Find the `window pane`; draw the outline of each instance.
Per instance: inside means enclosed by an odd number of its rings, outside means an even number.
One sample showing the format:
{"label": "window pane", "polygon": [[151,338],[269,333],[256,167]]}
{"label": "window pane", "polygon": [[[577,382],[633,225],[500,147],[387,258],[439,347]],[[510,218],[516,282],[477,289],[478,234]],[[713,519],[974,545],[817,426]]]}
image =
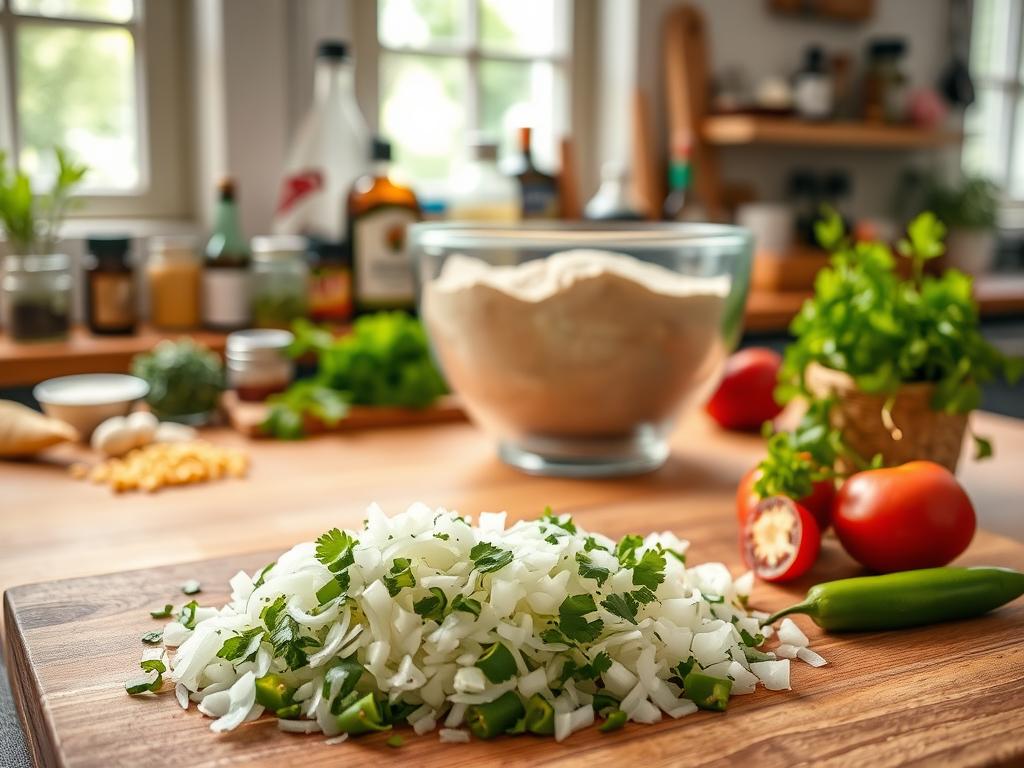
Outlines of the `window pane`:
{"label": "window pane", "polygon": [[1013,155],[1013,166],[1010,171],[1009,198],[1020,201],[1024,200],[1024,100],[1018,100],[1015,127],[1015,133]]}
{"label": "window pane", "polygon": [[1006,164],[1005,149],[1007,145],[1003,127],[1005,123],[1004,117],[1005,111],[1008,107],[1008,97],[1002,89],[989,87],[977,89],[976,100],[966,112],[964,124],[965,136],[962,154],[962,165],[965,173],[982,176],[1002,185],[1006,182]]}
{"label": "window pane", "polygon": [[29,13],[48,17],[71,18],[82,18],[120,22],[129,21],[133,15],[133,0],[12,0],[12,7],[15,12]]}
{"label": "window pane", "polygon": [[466,139],[468,78],[465,61],[455,58],[398,54],[383,54],[381,58],[381,77],[380,124],[383,135],[392,141],[397,166],[413,180],[444,179],[461,155]]}
{"label": "window pane", "polygon": [[482,0],[480,7],[481,46],[488,50],[527,53],[560,53],[564,47],[564,29],[559,29],[558,15],[563,0]]}
{"label": "window pane", "polygon": [[559,96],[561,85],[556,67],[548,63],[527,63],[492,61],[484,60],[480,65],[481,101],[481,129],[499,140],[506,156],[516,152],[516,130],[523,125],[533,127],[532,147],[536,161],[542,168],[550,170],[557,167],[556,142],[564,130],[565,99]]}
{"label": "window pane", "polygon": [[429,44],[451,44],[466,41],[464,0],[379,0],[378,5],[378,36],[381,43],[391,47],[422,47]]}
{"label": "window pane", "polygon": [[975,0],[972,23],[971,37],[970,68],[972,74],[986,76],[1007,76],[1008,56],[1007,46],[1009,39],[1007,32],[1010,22],[1010,0]]}
{"label": "window pane", "polygon": [[21,141],[20,163],[25,170],[37,179],[52,172],[54,163],[52,147],[58,144],[67,147],[78,160],[91,166],[82,188],[88,189],[123,190],[137,187],[140,181],[133,41],[130,32],[122,29],[64,27],[52,24],[21,24],[18,30],[18,113]]}

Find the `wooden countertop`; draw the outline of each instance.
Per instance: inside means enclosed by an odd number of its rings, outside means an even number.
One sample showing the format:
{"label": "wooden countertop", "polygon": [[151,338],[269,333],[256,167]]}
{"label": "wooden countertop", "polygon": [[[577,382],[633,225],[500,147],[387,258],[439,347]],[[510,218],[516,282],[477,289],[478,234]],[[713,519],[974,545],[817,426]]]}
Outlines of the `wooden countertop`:
{"label": "wooden countertop", "polygon": [[[614,535],[665,527],[693,540],[695,561],[719,559],[740,570],[734,539],[734,488],[739,477],[762,453],[758,436],[723,433],[697,412],[674,434],[674,453],[662,470],[637,478],[591,481],[527,477],[497,462],[492,441],[467,423],[324,436],[300,443],[251,442],[233,432],[212,429],[205,437],[220,444],[245,445],[252,455],[251,477],[144,494],[112,495],[107,489],[70,479],[63,465],[84,456],[81,448],[54,449],[46,462],[0,463],[0,590],[19,584],[258,552],[221,561],[108,578],[19,589],[8,605],[26,645],[14,644],[23,687],[44,686],[32,705],[49,713],[48,730],[34,729],[72,756],[69,765],[94,766],[124,759],[170,765],[182,744],[193,744],[196,765],[278,765],[293,759],[324,766],[357,759],[384,765],[413,760],[423,765],[479,764],[616,765],[640,759],[650,766],[677,764],[681,743],[693,745],[715,765],[750,755],[766,766],[784,766],[813,755],[839,763],[847,756],[872,765],[899,765],[911,753],[949,765],[1013,760],[1022,751],[1020,671],[1024,650],[1019,640],[1020,607],[980,621],[975,632],[921,630],[904,635],[825,637],[812,628],[810,636],[832,665],[821,671],[797,665],[792,694],[755,693],[726,716],[703,715],[650,727],[630,726],[615,740],[589,730],[565,744],[520,738],[448,748],[431,738],[412,740],[402,751],[389,751],[381,737],[333,748],[310,736],[303,742],[257,723],[237,737],[215,737],[195,712],[182,713],[167,696],[142,704],[123,695],[122,682],[139,651],[109,636],[101,644],[61,630],[54,617],[84,622],[91,632],[133,636],[151,624],[144,608],[198,572],[207,583],[204,601],[223,601],[225,576],[336,525],[358,527],[370,501],[394,512],[417,500],[470,512],[506,509],[513,519],[537,516],[546,504],[573,515],[580,525]],[[1024,423],[983,413],[974,417],[974,428],[996,441],[996,459],[980,464],[965,458],[961,475],[986,527],[1024,540],[1019,507],[1024,484],[1019,469],[1024,450]],[[797,585],[757,586],[757,605],[779,605],[802,593],[810,581],[854,570],[830,537],[818,568]],[[981,531],[966,560],[1024,567],[1024,545]],[[810,717],[822,722],[826,738],[805,739]],[[158,734],[175,748],[159,749],[145,734]],[[954,661],[979,664],[981,678]],[[96,661],[80,662],[85,652],[96,654]]]}
{"label": "wooden countertop", "polygon": [[[719,431],[700,411],[684,422],[675,434],[673,455],[660,471],[634,478],[592,481],[529,477],[502,464],[496,457],[492,440],[468,423],[399,428],[315,437],[301,442],[253,441],[227,429],[207,430],[205,437],[219,444],[244,446],[253,459],[249,478],[167,489],[155,494],[113,495],[107,488],[72,479],[64,467],[91,454],[79,447],[63,446],[51,450],[45,462],[0,462],[0,543],[0,591],[17,584],[139,568],[286,547],[336,525],[358,525],[368,504],[375,501],[392,512],[419,500],[471,512],[505,509],[513,516],[535,516],[548,504],[557,510],[602,517],[615,509],[628,516],[630,501],[640,498],[693,507],[695,517],[713,510],[732,520],[735,487],[741,475],[762,456],[760,437]],[[1024,454],[1024,421],[979,412],[973,416],[973,428],[994,440],[996,457],[986,462],[963,458],[960,475],[975,502],[983,527],[1024,541],[1024,519],[1019,512],[1024,480],[1019,468]]]}

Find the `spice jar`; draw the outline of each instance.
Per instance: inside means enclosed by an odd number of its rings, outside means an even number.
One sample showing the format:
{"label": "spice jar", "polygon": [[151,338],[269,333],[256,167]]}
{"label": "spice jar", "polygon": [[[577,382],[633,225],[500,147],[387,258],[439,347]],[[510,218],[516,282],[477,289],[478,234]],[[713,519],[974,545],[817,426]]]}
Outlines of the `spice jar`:
{"label": "spice jar", "polygon": [[309,269],[306,257],[306,240],[298,236],[259,236],[252,239],[252,314],[255,326],[262,328],[289,328],[295,319],[306,317],[308,313]]}
{"label": "spice jar", "polygon": [[293,334],[285,330],[271,329],[251,329],[228,334],[225,355],[229,387],[235,390],[239,399],[245,401],[264,401],[269,395],[286,390],[294,375],[294,363],[286,351],[294,339]]}
{"label": "spice jar", "polygon": [[186,236],[151,237],[149,258],[146,268],[146,274],[150,297],[150,318],[153,325],[161,329],[175,330],[192,329],[200,324],[200,290],[201,266],[196,251],[194,238]]}
{"label": "spice jar", "polygon": [[96,334],[131,334],[136,330],[137,314],[133,267],[129,259],[130,239],[124,236],[94,236],[87,240],[88,255],[85,264],[84,282],[86,322],[90,330]]}
{"label": "spice jar", "polygon": [[2,304],[4,308],[4,323],[10,337],[16,341],[48,341],[65,339],[69,333],[70,321],[72,279],[70,258],[63,254],[12,256],[6,258],[6,268],[2,283]]}

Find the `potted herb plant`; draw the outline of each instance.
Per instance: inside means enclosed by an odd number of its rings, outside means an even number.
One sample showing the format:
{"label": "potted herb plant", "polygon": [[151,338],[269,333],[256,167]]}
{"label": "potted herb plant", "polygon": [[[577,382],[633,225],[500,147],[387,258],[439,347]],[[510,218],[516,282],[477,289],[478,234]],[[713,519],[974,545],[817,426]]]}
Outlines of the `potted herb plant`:
{"label": "potted herb plant", "polygon": [[156,416],[162,420],[198,426],[208,423],[216,410],[224,387],[224,371],[219,357],[209,349],[188,337],[177,341],[162,340],[148,353],[137,355],[132,361],[132,374],[145,380],[149,385],[146,401]]}
{"label": "potted herb plant", "polygon": [[[831,266],[818,273],[813,298],[807,300],[789,328],[796,339],[786,350],[777,396],[785,402],[800,394],[815,400],[831,400],[830,420],[853,455],[867,459],[880,455],[886,465],[927,458],[955,470],[970,412],[980,405],[982,384],[995,379],[1016,380],[1024,370],[1024,359],[1007,358],[982,337],[970,276],[951,269],[938,276],[924,275],[925,263],[942,255],[945,226],[930,211],[913,219],[896,255],[884,242],[851,243],[836,212],[831,212],[815,227],[819,241],[832,253]],[[901,278],[897,262],[901,257],[911,261],[911,277]],[[978,458],[992,453],[988,442],[975,435]]]}
{"label": "potted herb plant", "polygon": [[34,194],[28,174],[7,167],[6,155],[0,151],[0,226],[6,239],[7,253],[4,265],[0,302],[4,309],[4,323],[10,336],[18,341],[50,340],[65,337],[69,328],[72,281],[69,256],[56,252],[60,228],[72,202],[71,193],[87,172],[86,166],[74,163],[64,151],[56,148],[57,170],[51,190],[45,194]]}
{"label": "potted herb plant", "polygon": [[933,212],[948,228],[949,233],[946,242],[946,265],[972,275],[980,275],[989,272],[994,262],[999,198],[998,188],[989,181],[979,178],[966,178],[958,185],[949,186],[933,183],[929,187],[925,199],[925,207]]}

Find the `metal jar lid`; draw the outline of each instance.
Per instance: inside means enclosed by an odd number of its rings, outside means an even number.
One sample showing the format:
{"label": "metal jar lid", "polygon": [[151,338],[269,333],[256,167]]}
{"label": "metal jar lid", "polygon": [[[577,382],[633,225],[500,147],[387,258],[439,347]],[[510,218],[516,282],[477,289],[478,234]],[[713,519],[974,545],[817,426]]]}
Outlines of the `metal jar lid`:
{"label": "metal jar lid", "polygon": [[287,348],[294,340],[294,335],[289,331],[277,329],[248,329],[231,333],[227,336],[225,355],[229,360],[248,361],[271,360],[279,359],[286,355]]}

